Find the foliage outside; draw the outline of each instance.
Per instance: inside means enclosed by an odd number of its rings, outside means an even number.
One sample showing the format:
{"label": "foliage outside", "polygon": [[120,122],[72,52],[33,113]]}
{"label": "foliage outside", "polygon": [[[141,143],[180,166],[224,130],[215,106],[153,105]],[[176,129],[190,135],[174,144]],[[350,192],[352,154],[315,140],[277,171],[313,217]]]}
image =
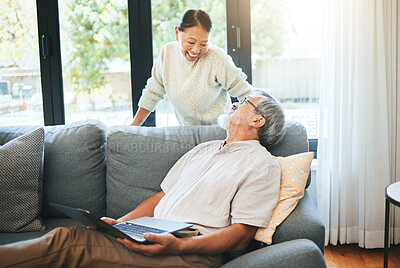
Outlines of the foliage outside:
{"label": "foliage outside", "polygon": [[37,24],[36,13],[33,15],[26,15],[36,11],[36,7],[33,1],[2,0],[0,4],[0,25],[0,68],[9,67],[19,67],[27,64],[27,60],[32,58],[33,55],[37,61],[38,49]]}

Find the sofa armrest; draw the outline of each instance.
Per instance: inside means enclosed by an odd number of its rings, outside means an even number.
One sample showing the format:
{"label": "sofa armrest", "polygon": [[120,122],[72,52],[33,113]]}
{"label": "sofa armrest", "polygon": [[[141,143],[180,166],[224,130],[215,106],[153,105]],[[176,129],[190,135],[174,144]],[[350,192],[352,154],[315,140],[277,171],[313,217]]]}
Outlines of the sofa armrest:
{"label": "sofa armrest", "polygon": [[303,267],[306,268],[317,268],[326,267],[324,257],[318,246],[313,242],[307,239],[297,239],[265,247],[243,255],[229,262],[222,266],[224,268],[236,268],[246,267],[259,268],[263,267],[286,268],[294,267],[299,268]]}
{"label": "sofa armrest", "polygon": [[313,241],[320,249],[322,253],[324,252],[325,234],[325,227],[320,217],[317,209],[307,190],[306,190],[303,198],[299,202],[296,207],[290,215],[284,220],[280,226],[278,226],[272,240],[273,245],[287,241],[304,238]]}

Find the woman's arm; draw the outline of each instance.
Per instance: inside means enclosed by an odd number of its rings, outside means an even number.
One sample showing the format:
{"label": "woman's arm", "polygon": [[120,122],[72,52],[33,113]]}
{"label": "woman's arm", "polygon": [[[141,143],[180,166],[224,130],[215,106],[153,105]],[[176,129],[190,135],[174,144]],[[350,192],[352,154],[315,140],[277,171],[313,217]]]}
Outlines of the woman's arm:
{"label": "woman's arm", "polygon": [[216,79],[229,94],[231,97],[236,97],[240,100],[249,95],[253,89],[253,86],[248,83],[246,74],[242,70],[241,68],[236,67],[236,66],[231,57],[232,56],[227,55],[225,51],[221,49],[217,49],[215,54],[217,61],[217,68]]}
{"label": "woman's arm", "polygon": [[150,113],[151,113],[150,111],[145,109],[141,107],[140,106],[138,111],[137,111],[132,123],[131,126],[141,126],[147,118]]}

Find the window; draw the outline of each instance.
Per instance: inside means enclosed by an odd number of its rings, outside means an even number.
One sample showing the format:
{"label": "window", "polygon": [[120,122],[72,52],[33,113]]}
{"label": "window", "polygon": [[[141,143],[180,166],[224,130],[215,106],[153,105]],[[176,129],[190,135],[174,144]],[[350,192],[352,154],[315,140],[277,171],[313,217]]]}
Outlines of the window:
{"label": "window", "polygon": [[[157,57],[163,44],[175,40],[174,29],[184,12],[190,8],[201,8],[210,13],[214,26],[210,41],[227,50],[238,67],[242,68],[254,86],[265,90],[279,99],[283,105],[288,119],[297,120],[306,126],[310,138],[317,138],[320,42],[321,32],[320,4],[318,0],[228,0],[170,0],[166,1],[156,0],[94,0],[36,1],[38,6],[36,11],[35,1],[25,0],[18,1],[6,0],[0,4],[4,11],[0,16],[0,51],[0,124],[43,124],[60,124],[92,118],[101,120],[108,125],[130,124],[142,90],[150,74],[151,64]],[[157,106],[156,119],[146,120],[147,125],[167,126],[178,125],[172,109],[167,100]],[[153,52],[150,46],[153,37]]]}
{"label": "window", "polygon": [[97,119],[108,125],[126,125],[132,121],[132,112],[130,66],[128,16],[126,0],[109,1],[105,0],[91,0],[87,1],[71,0],[59,1],[60,29],[65,111],[66,123],[87,119]]}
{"label": "window", "polygon": [[261,88],[280,100],[284,107],[287,119],[301,122],[306,127],[309,138],[318,138],[318,125],[317,127],[319,109],[318,100],[319,96],[321,36],[321,4],[319,0],[251,0],[251,35],[252,45],[251,49],[252,71],[252,83],[257,88]]}
{"label": "window", "polygon": [[36,1],[26,0],[15,1],[7,0],[1,2],[0,6],[2,11],[0,14],[0,125],[43,125],[43,114],[42,93],[40,75],[37,19],[36,12],[31,12],[36,10]]}
{"label": "window", "polygon": [[[213,23],[213,30],[211,35],[210,42],[226,50],[226,9],[225,0],[180,1],[174,1],[152,0],[153,42],[153,50],[154,60],[156,60],[161,50],[162,46],[169,42],[176,40],[175,37],[174,27],[179,25],[181,18],[186,10],[193,8],[194,9],[203,9],[209,13]],[[166,99],[157,105],[156,112],[156,126],[161,127],[178,125],[178,122],[174,114],[172,106],[166,97]]]}

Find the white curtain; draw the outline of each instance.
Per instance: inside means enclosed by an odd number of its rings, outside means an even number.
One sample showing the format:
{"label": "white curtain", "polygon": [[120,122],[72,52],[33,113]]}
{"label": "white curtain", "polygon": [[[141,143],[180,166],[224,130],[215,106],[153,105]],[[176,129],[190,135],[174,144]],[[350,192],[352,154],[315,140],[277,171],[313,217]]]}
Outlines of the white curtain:
{"label": "white curtain", "polygon": [[[389,0],[383,2],[384,12],[385,47],[386,51],[387,79],[388,95],[389,117],[389,124],[390,136],[389,138],[390,150],[389,154],[390,158],[390,173],[391,183],[398,181],[400,181],[400,2],[397,0]],[[391,210],[391,221],[390,223],[391,231],[390,242],[396,244],[400,243],[400,209],[396,207],[395,211]]]}
{"label": "white curtain", "polygon": [[[399,68],[392,65],[398,64],[398,19],[388,21],[388,13],[398,17],[397,0],[324,0],[324,9],[320,106],[320,131],[318,149],[318,165],[316,185],[317,191],[317,205],[326,227],[326,244],[349,243],[357,243],[362,247],[372,248],[383,247],[384,235],[385,187],[395,180],[399,180]],[[388,40],[392,40],[391,48],[388,52]],[[396,6],[394,13],[387,5]],[[392,57],[397,57],[394,64]],[[389,31],[388,25],[392,26]]]}

